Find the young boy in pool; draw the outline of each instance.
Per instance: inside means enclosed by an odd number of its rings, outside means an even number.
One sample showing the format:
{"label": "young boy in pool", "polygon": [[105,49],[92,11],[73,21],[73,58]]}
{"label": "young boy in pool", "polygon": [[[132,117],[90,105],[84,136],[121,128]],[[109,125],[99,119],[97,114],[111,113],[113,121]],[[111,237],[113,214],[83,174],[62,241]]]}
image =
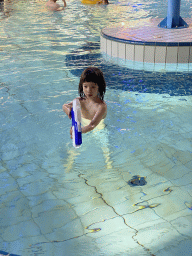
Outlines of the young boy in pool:
{"label": "young boy in pool", "polygon": [[[81,106],[82,124],[83,125],[82,129],[82,133],[86,133],[92,130],[106,117],[107,113],[107,106],[105,102],[104,101],[104,96],[106,89],[106,85],[105,80],[103,74],[101,70],[95,67],[88,67],[82,72],[79,84],[79,89],[78,89],[80,97],[78,97]],[[62,106],[63,110],[71,120],[72,101],[71,103],[65,104]],[[71,138],[72,136],[72,129],[70,129]]]}
{"label": "young boy in pool", "polygon": [[57,0],[48,0],[48,2],[46,4],[47,8],[53,11],[59,11],[64,9],[65,6],[66,8],[66,1],[64,0],[62,0],[64,4],[64,7],[62,7],[58,4],[57,3],[56,4]]}
{"label": "young boy in pool", "polygon": [[108,0],[99,0],[98,4],[102,4],[105,5],[109,4]]}

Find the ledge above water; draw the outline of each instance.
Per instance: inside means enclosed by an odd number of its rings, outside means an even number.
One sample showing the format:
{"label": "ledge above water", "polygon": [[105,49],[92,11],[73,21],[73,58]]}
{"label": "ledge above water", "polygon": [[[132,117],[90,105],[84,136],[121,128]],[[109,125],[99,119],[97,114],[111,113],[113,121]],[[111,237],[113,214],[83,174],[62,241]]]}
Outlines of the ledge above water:
{"label": "ledge above water", "polygon": [[158,26],[160,19],[145,19],[143,20],[128,22],[122,22],[114,26],[102,28],[101,35],[101,51],[108,61],[116,62],[120,64],[126,65],[130,68],[137,69],[144,69],[152,71],[159,71],[163,70],[170,71],[192,71],[192,19],[185,19],[189,25],[189,28],[175,29],[165,29]]}

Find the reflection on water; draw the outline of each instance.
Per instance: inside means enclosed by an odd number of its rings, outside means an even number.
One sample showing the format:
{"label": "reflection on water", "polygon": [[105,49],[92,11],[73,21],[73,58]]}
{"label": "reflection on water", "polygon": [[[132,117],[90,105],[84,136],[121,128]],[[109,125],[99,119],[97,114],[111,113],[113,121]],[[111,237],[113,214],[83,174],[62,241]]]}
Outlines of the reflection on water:
{"label": "reflection on water", "polygon": [[[132,0],[128,2],[111,0],[109,6],[83,6],[80,1],[70,0],[66,9],[59,13],[46,12],[44,0],[29,0],[23,1],[15,0],[10,3],[10,15],[4,20],[4,14],[0,13],[0,103],[1,107],[0,118],[1,125],[0,142],[0,174],[1,224],[0,245],[2,254],[7,252],[19,255],[57,255],[76,256],[153,255],[189,255],[191,231],[191,181],[192,151],[191,138],[192,134],[191,91],[191,73],[157,73],[132,70],[108,63],[102,58],[99,48],[100,29],[104,26],[125,19],[141,19],[157,13],[163,18],[164,14],[161,8],[166,2],[162,1]],[[107,83],[107,91],[105,97],[108,107],[108,112],[103,129],[97,133],[84,134],[82,147],[77,151],[73,148],[69,133],[71,122],[62,111],[62,103],[75,99],[81,71],[88,65],[96,65],[103,70]],[[185,5],[189,7],[189,1],[183,1]]]}

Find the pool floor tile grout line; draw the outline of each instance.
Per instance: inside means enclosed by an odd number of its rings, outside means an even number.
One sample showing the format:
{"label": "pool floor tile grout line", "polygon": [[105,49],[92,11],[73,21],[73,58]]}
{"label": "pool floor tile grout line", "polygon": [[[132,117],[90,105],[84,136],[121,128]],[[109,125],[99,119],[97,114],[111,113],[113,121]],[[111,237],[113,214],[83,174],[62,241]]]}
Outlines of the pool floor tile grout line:
{"label": "pool floor tile grout line", "polygon": [[115,214],[123,219],[125,225],[131,229],[135,231],[135,235],[132,236],[133,240],[147,252],[152,256],[156,256],[149,251],[151,250],[147,248],[137,240],[133,237],[137,236],[137,233],[140,232],[136,229],[128,225],[124,217],[123,216],[123,215],[118,214],[114,208],[113,206],[109,205],[103,197],[102,193],[98,192],[97,188],[95,187],[97,186],[93,186],[88,184],[88,180],[86,178],[82,177],[84,175],[80,174],[78,176],[84,180],[86,185],[87,185],[94,188],[96,193],[100,195],[103,202],[113,210]]}

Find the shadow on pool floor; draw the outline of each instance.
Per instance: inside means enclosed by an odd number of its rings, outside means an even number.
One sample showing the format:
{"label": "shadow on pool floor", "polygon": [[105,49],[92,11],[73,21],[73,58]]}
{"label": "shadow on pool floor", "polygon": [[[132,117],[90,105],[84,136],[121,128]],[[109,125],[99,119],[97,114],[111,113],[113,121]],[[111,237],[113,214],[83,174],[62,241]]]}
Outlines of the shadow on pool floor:
{"label": "shadow on pool floor", "polygon": [[9,253],[4,251],[0,251],[0,256],[4,255],[3,256],[5,255],[8,256],[21,256],[19,255],[13,254],[9,254]]}

